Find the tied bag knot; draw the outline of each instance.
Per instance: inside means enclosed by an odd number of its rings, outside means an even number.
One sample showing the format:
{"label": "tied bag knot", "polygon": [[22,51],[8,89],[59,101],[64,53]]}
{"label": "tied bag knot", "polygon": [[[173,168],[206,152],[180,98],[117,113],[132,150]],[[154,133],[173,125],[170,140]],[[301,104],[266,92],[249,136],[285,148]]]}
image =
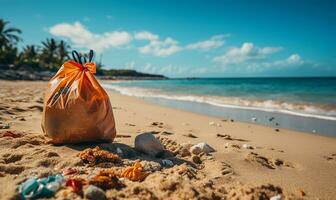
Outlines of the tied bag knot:
{"label": "tied bag knot", "polygon": [[79,68],[82,71],[88,71],[95,75],[96,72],[96,64],[93,62],[92,61],[94,54],[93,50],[90,50],[89,54],[88,55],[88,63],[86,56],[83,56],[76,51],[72,51],[72,56],[74,61],[70,61],[71,63],[72,64]]}

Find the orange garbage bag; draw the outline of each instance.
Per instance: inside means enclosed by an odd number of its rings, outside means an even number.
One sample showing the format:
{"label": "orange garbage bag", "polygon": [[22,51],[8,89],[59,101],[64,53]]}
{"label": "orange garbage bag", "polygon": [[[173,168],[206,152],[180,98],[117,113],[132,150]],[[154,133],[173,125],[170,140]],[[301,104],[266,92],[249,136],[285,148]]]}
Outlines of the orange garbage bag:
{"label": "orange garbage bag", "polygon": [[44,107],[42,121],[42,128],[44,133],[51,138],[51,142],[55,144],[76,143],[94,141],[113,141],[116,135],[115,124],[112,108],[108,95],[95,78],[93,74],[96,72],[96,65],[92,60],[94,51],[90,50],[88,61],[86,63],[86,57],[83,57],[75,51],[71,52],[75,60],[65,62],[53,78],[49,82],[44,102]]}

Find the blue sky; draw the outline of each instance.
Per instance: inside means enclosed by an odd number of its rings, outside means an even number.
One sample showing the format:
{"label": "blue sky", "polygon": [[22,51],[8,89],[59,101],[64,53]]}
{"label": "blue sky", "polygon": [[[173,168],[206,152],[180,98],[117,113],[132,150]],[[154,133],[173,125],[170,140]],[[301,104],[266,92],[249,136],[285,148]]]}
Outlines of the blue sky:
{"label": "blue sky", "polygon": [[1,6],[0,18],[10,21],[12,26],[20,27],[23,32],[23,45],[32,44],[38,44],[47,37],[67,40],[73,48],[84,51],[91,48],[97,51],[96,60],[101,56],[106,68],[127,68],[150,73],[158,73],[173,77],[195,76],[200,77],[220,77],[299,76],[336,76],[336,1],[319,1],[315,0],[297,1],[274,0],[270,1],[196,1],[176,1],[172,0],[160,1],[125,0],[121,1],[82,1],[0,0]]}

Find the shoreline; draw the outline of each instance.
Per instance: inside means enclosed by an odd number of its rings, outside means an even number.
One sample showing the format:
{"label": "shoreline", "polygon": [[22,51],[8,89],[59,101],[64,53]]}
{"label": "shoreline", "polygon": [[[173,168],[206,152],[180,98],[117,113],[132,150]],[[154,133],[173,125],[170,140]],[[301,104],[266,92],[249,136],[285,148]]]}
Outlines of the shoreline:
{"label": "shoreline", "polygon": [[288,110],[280,111],[269,108],[259,108],[242,106],[230,105],[224,106],[222,105],[196,101],[177,99],[158,95],[159,97],[154,96],[146,97],[143,95],[125,93],[121,90],[117,90],[115,87],[111,87],[111,82],[104,81],[102,85],[105,89],[115,92],[122,95],[143,99],[150,103],[172,108],[176,108],[195,113],[203,114],[203,115],[219,117],[227,119],[231,119],[247,123],[266,125],[275,129],[282,128],[305,132],[311,134],[317,134],[327,136],[336,137],[336,118],[331,116],[318,115],[302,113]]}
{"label": "shoreline", "polygon": [[[166,137],[180,144],[206,142],[216,150],[213,154],[213,159],[205,160],[204,176],[200,180],[213,178],[217,180],[216,184],[229,184],[237,181],[249,185],[274,184],[280,186],[284,191],[296,194],[303,198],[314,199],[314,198],[331,199],[336,195],[336,155],[336,138],[279,128],[279,133],[272,128],[262,125],[228,120],[224,121],[219,117],[214,117],[149,103],[143,99],[123,95],[107,90],[113,109],[118,136],[113,143],[133,146],[135,136],[144,132],[152,132],[161,137]],[[42,137],[41,122],[41,111],[44,94],[47,82],[7,81],[0,81],[1,86],[0,113],[0,121],[10,124],[9,130],[25,131],[35,137]],[[26,170],[20,174],[20,180],[31,173],[30,169],[43,170],[53,170],[69,165],[78,153],[78,147],[74,148],[67,146],[56,146],[40,144],[33,148],[28,145],[24,145],[14,149],[5,148],[13,142],[7,141],[5,145],[1,145],[1,156],[10,153],[15,153],[23,156],[22,160],[17,161],[9,166],[25,166]],[[0,193],[8,197],[13,194],[17,184],[16,175],[7,174],[2,171],[4,164],[0,164],[0,174],[5,176],[0,178],[0,183],[6,185],[4,191]],[[56,159],[43,156],[45,151],[53,151],[61,156]],[[25,160],[37,152],[41,152],[42,146],[42,160]],[[139,184],[151,185],[156,184],[158,174],[151,179]],[[224,175],[223,166],[223,162],[226,166],[230,166],[230,175]],[[45,163],[45,159],[53,159],[48,167],[40,166],[40,162]],[[152,125],[157,122],[163,126]],[[191,184],[197,180],[191,180]],[[152,191],[160,191],[158,188]],[[300,191],[304,191],[304,197]],[[275,161],[279,164],[274,166]]]}

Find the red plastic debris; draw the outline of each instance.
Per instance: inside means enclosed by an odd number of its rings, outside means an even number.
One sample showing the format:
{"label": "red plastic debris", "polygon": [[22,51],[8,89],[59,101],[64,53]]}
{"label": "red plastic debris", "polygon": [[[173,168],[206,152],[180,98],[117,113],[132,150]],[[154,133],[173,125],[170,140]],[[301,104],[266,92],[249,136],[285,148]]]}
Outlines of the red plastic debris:
{"label": "red plastic debris", "polygon": [[76,193],[78,193],[82,192],[83,185],[87,184],[86,183],[86,181],[82,178],[74,178],[72,179],[68,179],[66,182],[66,186],[68,186],[72,187],[72,191]]}
{"label": "red plastic debris", "polygon": [[2,135],[2,137],[9,137],[16,138],[21,137],[23,136],[19,133],[15,133],[11,131],[5,131]]}
{"label": "red plastic debris", "polygon": [[75,174],[79,171],[77,169],[69,168],[68,168],[64,170],[63,173],[64,176],[69,175]]}

